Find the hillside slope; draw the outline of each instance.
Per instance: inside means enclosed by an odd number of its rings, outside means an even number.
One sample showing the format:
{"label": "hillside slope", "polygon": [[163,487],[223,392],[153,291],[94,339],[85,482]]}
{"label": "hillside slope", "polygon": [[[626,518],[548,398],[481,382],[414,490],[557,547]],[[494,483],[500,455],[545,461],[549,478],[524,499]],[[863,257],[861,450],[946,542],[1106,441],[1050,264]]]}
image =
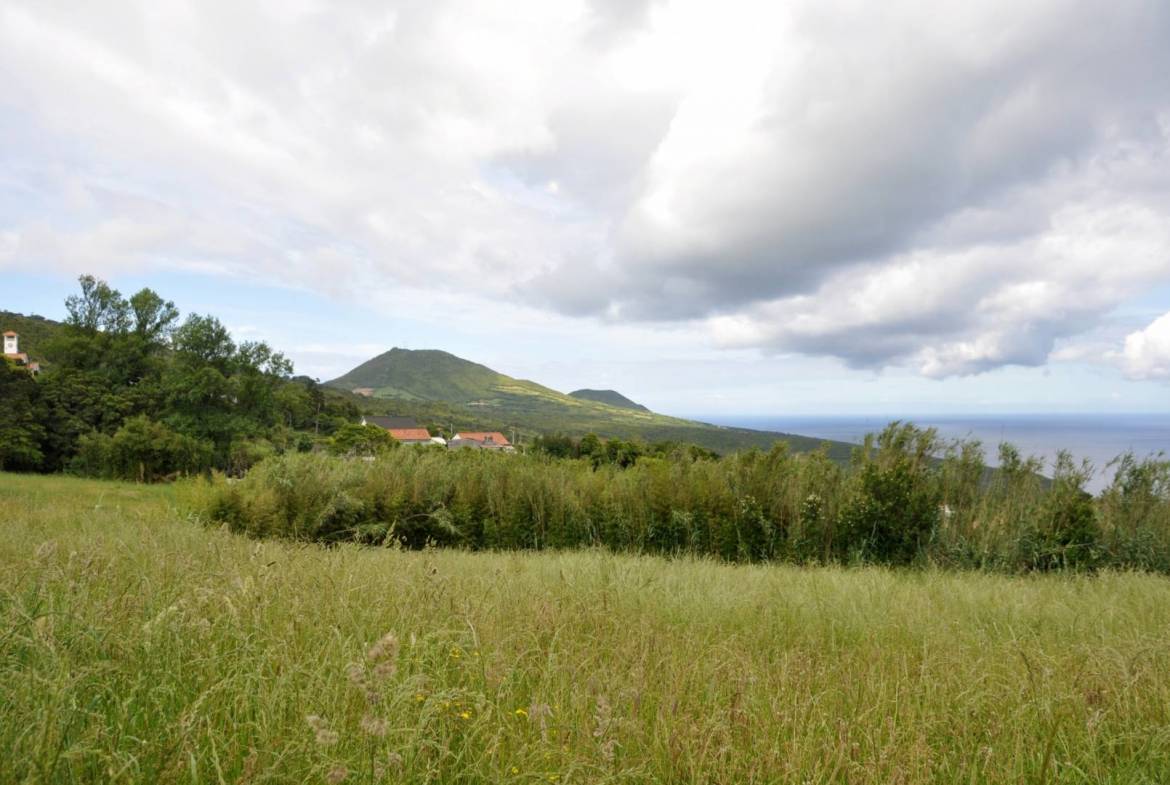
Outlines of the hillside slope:
{"label": "hillside slope", "polygon": [[590,400],[608,404],[616,407],[649,412],[648,408],[633,401],[615,390],[580,389],[567,394],[571,397],[583,400]]}
{"label": "hillside slope", "polygon": [[[391,412],[413,415],[426,422],[467,427],[488,427],[525,436],[556,432],[577,436],[592,432],[604,437],[694,443],[724,453],[756,447],[768,449],[777,441],[787,441],[795,451],[817,450],[825,441],[795,435],[713,425],[654,413],[643,407],[639,409],[567,395],[531,381],[515,379],[487,367],[439,350],[410,350],[395,348],[367,361],[346,374],[325,384],[339,390],[373,389],[373,399],[360,402],[371,413]],[[850,454],[851,445],[831,441],[830,455],[843,460]]]}
{"label": "hillside slope", "polygon": [[19,333],[19,347],[21,351],[27,353],[32,360],[43,363],[49,362],[43,351],[47,343],[59,334],[63,327],[61,323],[36,315],[25,315],[0,309],[0,333],[11,330]]}

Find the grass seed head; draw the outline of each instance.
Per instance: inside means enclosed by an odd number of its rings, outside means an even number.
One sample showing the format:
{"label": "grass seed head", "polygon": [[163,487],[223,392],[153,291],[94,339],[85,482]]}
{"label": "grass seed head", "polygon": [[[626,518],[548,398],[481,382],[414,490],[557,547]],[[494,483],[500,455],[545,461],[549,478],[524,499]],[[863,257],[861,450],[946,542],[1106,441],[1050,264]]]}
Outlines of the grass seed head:
{"label": "grass seed head", "polygon": [[368,735],[373,737],[382,738],[388,733],[389,727],[389,723],[386,719],[367,714],[363,716],[360,725],[361,729]]}
{"label": "grass seed head", "polygon": [[315,740],[318,745],[325,746],[330,746],[335,744],[339,741],[339,736],[337,732],[330,729],[327,722],[318,715],[309,715],[305,718],[307,723],[315,732]]}
{"label": "grass seed head", "polygon": [[380,662],[384,660],[393,659],[397,657],[399,647],[399,643],[396,635],[392,632],[388,632],[368,650],[366,655],[368,660],[372,662]]}

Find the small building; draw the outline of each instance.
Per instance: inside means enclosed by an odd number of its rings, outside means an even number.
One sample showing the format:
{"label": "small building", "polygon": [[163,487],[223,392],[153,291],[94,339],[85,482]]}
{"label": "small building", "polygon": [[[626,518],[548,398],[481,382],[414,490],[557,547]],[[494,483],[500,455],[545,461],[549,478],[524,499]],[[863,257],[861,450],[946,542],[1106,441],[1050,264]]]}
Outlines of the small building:
{"label": "small building", "polygon": [[448,443],[448,447],[453,449],[463,448],[513,451],[513,447],[504,435],[498,432],[459,432]]}
{"label": "small building", "polygon": [[426,428],[408,428],[406,429],[387,429],[391,435],[399,442],[403,444],[414,445],[429,445],[433,443],[432,438]]}
{"label": "small building", "polygon": [[39,363],[30,360],[27,354],[19,351],[19,338],[18,333],[11,331],[7,331],[3,333],[3,355],[5,359],[13,362],[17,365],[25,368],[34,375],[39,373]]}
{"label": "small building", "polygon": [[387,431],[401,444],[428,445],[434,443],[433,439],[426,428],[420,427],[416,421],[408,417],[382,416],[364,416],[361,424],[380,427]]}

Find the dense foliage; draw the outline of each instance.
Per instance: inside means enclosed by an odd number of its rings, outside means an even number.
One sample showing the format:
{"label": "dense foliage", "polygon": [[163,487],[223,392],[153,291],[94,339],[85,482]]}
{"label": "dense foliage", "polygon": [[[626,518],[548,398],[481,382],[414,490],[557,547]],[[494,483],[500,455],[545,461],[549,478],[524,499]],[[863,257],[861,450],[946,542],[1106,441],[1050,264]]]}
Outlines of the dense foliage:
{"label": "dense foliage", "polygon": [[262,342],[234,343],[225,327],[215,317],[192,314],[182,321],[175,305],[146,288],[127,298],[104,282],[87,275],[80,278],[80,292],[66,300],[68,318],[60,329],[38,333],[37,354],[53,359],[38,379],[8,362],[0,371],[0,397],[6,413],[0,429],[0,469],[40,471],[71,470],[98,476],[151,481],[212,468],[239,474],[266,456],[290,450],[304,450],[358,414],[355,405],[327,395],[312,379],[292,377],[292,363]]}
{"label": "dense foliage", "polygon": [[591,432],[578,439],[562,433],[538,435],[529,446],[530,450],[559,458],[582,458],[591,462],[595,467],[605,463],[626,467],[634,465],[641,457],[688,457],[693,460],[700,458],[717,459],[718,454],[701,446],[673,441],[664,441],[647,444],[640,441],[615,438],[603,439]]}
{"label": "dense foliage", "polygon": [[295,455],[263,462],[237,483],[213,480],[199,485],[193,504],[204,518],[254,536],[320,541],[396,542],[411,548],[434,544],[480,549],[534,549],[600,546],[620,551],[707,555],[730,561],[786,561],[800,563],[929,563],[968,568],[1039,570],[1117,566],[1170,572],[1170,463],[1126,457],[1118,463],[1114,483],[1096,500],[1084,491],[1088,471],[1062,454],[1050,482],[1039,476],[1039,461],[1022,459],[1009,444],[1000,449],[1001,470],[989,471],[978,443],[940,444],[934,432],[896,422],[859,450],[850,466],[834,462],[822,453],[792,454],[781,444],[768,453],[753,451],[714,459],[679,450],[665,457],[642,457],[631,465],[583,458],[555,458],[539,452],[516,455],[406,448],[381,453],[375,461],[343,460],[324,455]]}

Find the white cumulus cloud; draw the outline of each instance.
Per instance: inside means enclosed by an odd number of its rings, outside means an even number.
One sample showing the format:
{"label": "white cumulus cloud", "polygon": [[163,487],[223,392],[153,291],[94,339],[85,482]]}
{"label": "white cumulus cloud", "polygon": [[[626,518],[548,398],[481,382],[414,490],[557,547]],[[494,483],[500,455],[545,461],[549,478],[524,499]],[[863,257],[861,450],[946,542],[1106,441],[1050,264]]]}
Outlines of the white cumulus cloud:
{"label": "white cumulus cloud", "polygon": [[158,265],[277,281],[355,299],[392,290],[428,291],[610,322],[698,326],[719,345],[838,358],[855,367],[905,366],[932,378],[978,373],[1006,365],[1044,365],[1060,345],[1092,331],[1117,308],[1170,276],[1170,7],[1150,0],[917,1],[801,0],[794,2],[560,0],[292,3],[215,0],[80,4],[55,0],[6,0],[0,7],[0,265],[8,268],[102,273]]}
{"label": "white cumulus cloud", "polygon": [[1130,377],[1136,379],[1170,379],[1170,313],[1166,313],[1141,330],[1136,331],[1126,336],[1121,357],[1122,366]]}

